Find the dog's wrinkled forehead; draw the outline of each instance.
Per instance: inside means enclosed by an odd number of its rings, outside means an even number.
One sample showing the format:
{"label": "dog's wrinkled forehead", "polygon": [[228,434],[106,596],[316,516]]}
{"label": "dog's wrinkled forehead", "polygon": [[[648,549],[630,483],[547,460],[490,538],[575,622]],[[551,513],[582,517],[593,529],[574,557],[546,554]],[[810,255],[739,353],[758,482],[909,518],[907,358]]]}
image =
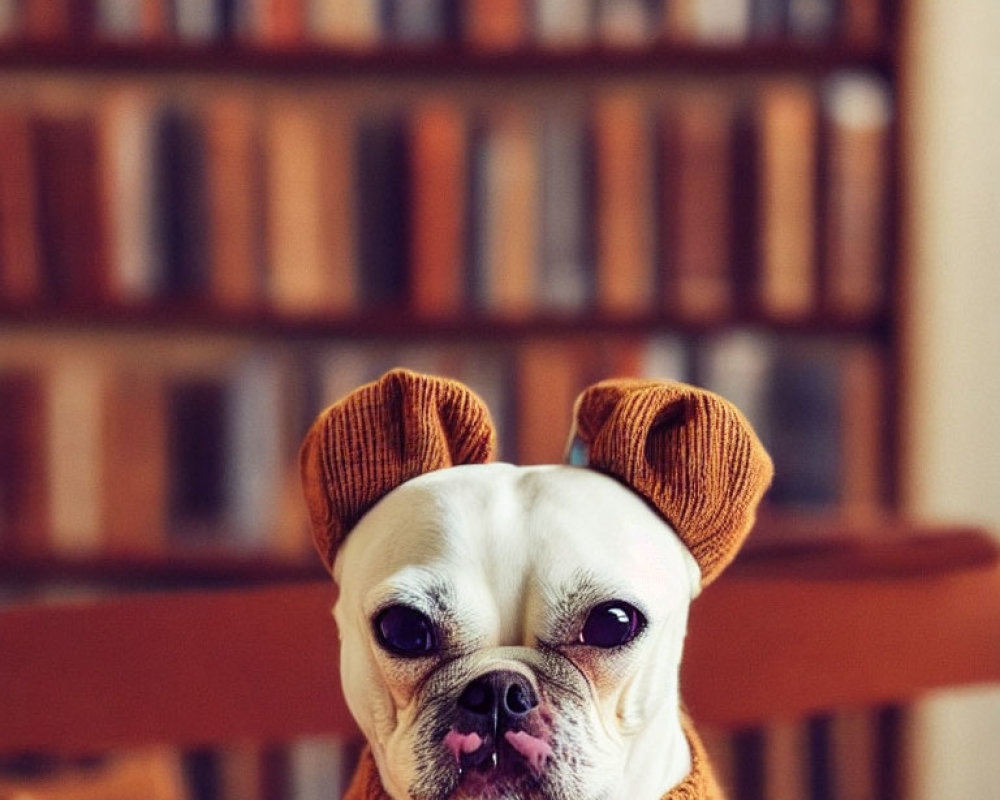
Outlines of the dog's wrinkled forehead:
{"label": "dog's wrinkled forehead", "polygon": [[473,587],[487,587],[498,609],[512,610],[534,595],[543,604],[552,605],[575,593],[581,604],[648,591],[663,601],[688,599],[698,592],[701,577],[696,562],[667,524],[642,499],[612,478],[590,470],[566,466],[520,467],[497,463],[449,468],[416,477],[389,493],[364,516],[340,550],[333,573],[345,591],[375,592],[371,606],[390,599],[424,606],[430,602],[447,606],[462,602],[462,587],[468,583],[470,597],[478,593]]}

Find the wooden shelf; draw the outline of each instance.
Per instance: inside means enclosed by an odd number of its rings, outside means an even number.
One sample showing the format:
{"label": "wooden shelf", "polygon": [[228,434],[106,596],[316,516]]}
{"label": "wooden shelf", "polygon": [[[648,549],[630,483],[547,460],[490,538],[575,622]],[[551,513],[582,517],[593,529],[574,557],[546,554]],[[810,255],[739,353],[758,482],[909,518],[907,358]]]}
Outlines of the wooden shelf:
{"label": "wooden shelf", "polygon": [[[281,586],[105,597],[86,602],[21,605],[0,610],[0,692],[6,712],[0,716],[0,754],[41,748],[61,754],[143,743],[210,744],[249,738],[272,741],[321,732],[350,735],[354,730],[339,690],[337,638],[330,612],[336,591],[328,579]],[[1000,650],[995,643],[1000,624],[1000,565],[965,566],[934,575],[909,574],[880,580],[843,575],[837,580],[790,573],[780,560],[751,574],[736,565],[694,602],[685,652],[682,692],[698,721],[734,727],[814,713],[836,706],[905,702],[938,687],[1000,680]]]}
{"label": "wooden shelf", "polygon": [[229,42],[194,45],[172,42],[125,44],[86,41],[75,43],[13,43],[0,48],[0,68],[7,70],[69,70],[75,72],[171,72],[203,75],[215,73],[294,77],[390,77],[426,79],[430,77],[466,77],[488,75],[529,78],[564,75],[572,78],[670,72],[714,76],[727,74],[792,72],[817,76],[845,69],[862,69],[890,75],[896,59],[890,48],[881,46],[859,47],[836,43],[751,43],[729,46],[660,43],[628,49],[590,46],[563,50],[528,47],[499,52],[484,52],[457,45],[379,47],[366,50],[339,50],[312,44],[270,48],[256,47]]}
{"label": "wooden shelf", "polygon": [[162,554],[103,554],[88,556],[0,555],[0,581],[6,585],[27,587],[51,584],[78,584],[113,590],[143,588],[165,588],[271,584],[320,579],[327,575],[317,557],[294,558],[274,556],[264,553],[241,553],[237,551],[205,548],[178,549]]}
{"label": "wooden shelf", "polygon": [[521,318],[506,318],[488,314],[468,313],[453,317],[421,317],[399,309],[374,309],[347,316],[304,315],[294,316],[263,309],[223,310],[207,301],[127,306],[114,304],[58,303],[18,306],[0,303],[0,326],[56,327],[61,326],[119,330],[152,330],[170,333],[213,333],[287,339],[416,339],[509,340],[539,336],[552,337],[582,335],[647,335],[653,333],[704,334],[740,328],[763,328],[781,333],[852,335],[880,338],[887,336],[890,328],[886,315],[858,318],[819,312],[802,318],[776,319],[760,313],[742,312],[718,319],[698,320],[668,313],[616,316],[590,311],[562,313],[540,311]]}
{"label": "wooden shelf", "polygon": [[[892,519],[861,525],[843,520],[776,516],[762,520],[729,571],[734,577],[773,580],[804,578],[840,581],[895,579],[932,576],[977,569],[991,569],[1000,565],[1000,545],[984,531],[971,527],[917,525]],[[297,559],[217,547],[177,547],[161,554],[102,554],[91,556],[0,555],[0,582],[27,587],[52,583],[81,584],[110,589],[253,585],[309,581],[327,577],[318,559],[308,553]]]}
{"label": "wooden shelf", "polygon": [[762,519],[730,570],[736,576],[768,579],[803,578],[833,580],[884,580],[941,575],[973,569],[992,569],[1000,565],[1000,543],[983,530],[969,526],[921,525],[890,517],[860,523],[828,517],[807,518],[782,516]]}

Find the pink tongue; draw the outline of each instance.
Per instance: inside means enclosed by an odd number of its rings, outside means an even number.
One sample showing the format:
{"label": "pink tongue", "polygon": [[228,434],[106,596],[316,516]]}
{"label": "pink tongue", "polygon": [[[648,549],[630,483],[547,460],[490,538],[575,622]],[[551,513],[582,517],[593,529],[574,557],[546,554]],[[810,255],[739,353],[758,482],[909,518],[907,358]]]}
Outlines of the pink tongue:
{"label": "pink tongue", "polygon": [[474,752],[480,748],[483,743],[482,737],[474,732],[466,734],[461,733],[455,730],[450,730],[443,740],[445,745],[453,755],[456,761],[459,761],[461,754],[466,754]]}
{"label": "pink tongue", "polygon": [[525,758],[536,776],[540,774],[547,760],[552,754],[552,749],[546,742],[523,731],[506,731],[505,736],[506,741]]}

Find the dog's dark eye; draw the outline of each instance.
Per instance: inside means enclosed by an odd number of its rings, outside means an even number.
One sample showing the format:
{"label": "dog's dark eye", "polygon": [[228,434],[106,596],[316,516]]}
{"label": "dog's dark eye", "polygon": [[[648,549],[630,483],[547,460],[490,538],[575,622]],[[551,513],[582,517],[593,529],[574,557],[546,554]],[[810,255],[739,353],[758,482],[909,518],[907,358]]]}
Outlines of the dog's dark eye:
{"label": "dog's dark eye", "polygon": [[599,604],[591,609],[578,638],[581,643],[603,648],[612,648],[624,645],[634,639],[645,627],[646,621],[643,615],[632,605],[620,600],[612,600]]}
{"label": "dog's dark eye", "polygon": [[390,652],[396,655],[406,657],[417,657],[431,654],[437,649],[437,643],[433,624],[422,612],[405,605],[393,605],[382,610],[375,619],[375,630],[379,643]]}

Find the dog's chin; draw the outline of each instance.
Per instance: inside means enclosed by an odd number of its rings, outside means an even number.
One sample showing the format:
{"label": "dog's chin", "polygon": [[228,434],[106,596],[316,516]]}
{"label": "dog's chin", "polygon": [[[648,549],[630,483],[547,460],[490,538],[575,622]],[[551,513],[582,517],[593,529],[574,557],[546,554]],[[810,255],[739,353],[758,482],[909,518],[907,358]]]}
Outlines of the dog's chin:
{"label": "dog's chin", "polygon": [[500,768],[486,772],[477,770],[462,774],[450,796],[450,800],[522,800],[556,800],[543,791],[536,777],[522,772],[506,771]]}
{"label": "dog's chin", "polygon": [[569,800],[568,796],[550,786],[545,786],[534,776],[526,774],[514,774],[473,772],[461,775],[457,780],[453,779],[443,782],[439,792],[432,795],[437,800]]}
{"label": "dog's chin", "polygon": [[557,767],[549,768],[539,775],[519,761],[506,761],[502,757],[496,765],[482,765],[466,769],[452,765],[425,774],[419,786],[411,787],[411,796],[417,800],[603,800],[609,796],[610,786],[603,791],[583,786],[571,770],[567,773]]}

